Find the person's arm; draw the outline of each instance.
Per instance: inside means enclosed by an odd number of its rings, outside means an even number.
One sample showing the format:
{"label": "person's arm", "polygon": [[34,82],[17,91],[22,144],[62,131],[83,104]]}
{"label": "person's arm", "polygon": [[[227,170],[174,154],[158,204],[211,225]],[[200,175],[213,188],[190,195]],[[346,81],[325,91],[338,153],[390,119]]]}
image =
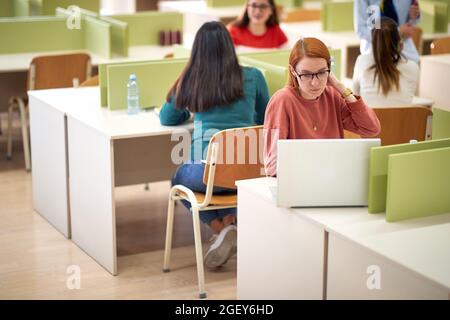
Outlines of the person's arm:
{"label": "person's arm", "polygon": [[255,118],[254,120],[257,125],[260,125],[264,123],[265,111],[270,98],[266,81],[262,73],[258,69],[254,69],[256,84],[256,88],[255,111]]}
{"label": "person's arm", "polygon": [[172,126],[181,124],[190,118],[190,112],[186,109],[177,109],[175,106],[175,99],[172,95],[170,102],[166,102],[162,107],[159,113],[160,121],[161,125]]}
{"label": "person's arm", "polygon": [[276,97],[271,99],[267,107],[264,126],[264,163],[266,174],[269,176],[276,176],[277,172],[277,141],[280,139],[287,139],[289,130],[289,119],[284,107],[282,99]]}
{"label": "person's arm", "polygon": [[371,40],[371,31],[367,26],[367,22],[368,16],[367,12],[368,6],[368,1],[366,0],[357,0],[359,1],[354,1],[354,27],[357,34],[360,39],[364,39],[368,41],[369,43]]}
{"label": "person's arm", "polygon": [[341,113],[341,117],[344,129],[360,135],[364,137],[373,137],[379,135],[381,128],[380,123],[374,111],[366,105],[362,98],[349,92],[345,85],[335,78],[334,74],[330,74],[329,83],[339,94],[342,97],[336,96],[339,101]]}

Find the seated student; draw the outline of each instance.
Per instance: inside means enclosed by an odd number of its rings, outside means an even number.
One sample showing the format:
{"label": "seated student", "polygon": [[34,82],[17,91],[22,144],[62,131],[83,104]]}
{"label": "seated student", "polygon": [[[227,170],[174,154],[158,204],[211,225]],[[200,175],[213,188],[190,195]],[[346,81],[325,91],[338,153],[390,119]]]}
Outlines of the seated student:
{"label": "seated student", "polygon": [[235,45],[238,46],[244,46],[256,48],[278,48],[288,43],[288,40],[286,36],[279,26],[279,24],[275,2],[272,0],[248,0],[243,13],[239,19],[228,25],[228,29]]}
{"label": "seated student", "polygon": [[267,107],[265,118],[264,162],[267,176],[276,176],[277,154],[277,139],[335,139],[344,137],[344,129],[366,137],[370,137],[378,135],[380,131],[380,123],[373,110],[368,107],[360,97],[353,95],[352,91],[344,86],[330,71],[331,60],[328,49],[323,42],[315,38],[306,38],[298,41],[291,52],[289,60],[289,77],[288,84],[273,95]]}
{"label": "seated student", "polygon": [[419,68],[418,64],[403,57],[401,52],[403,46],[396,23],[390,18],[382,17],[380,23],[380,29],[372,29],[372,49],[369,53],[362,54],[358,57],[355,65],[353,79],[353,89],[355,93],[361,95],[367,104],[372,107],[395,106],[404,106],[411,105],[413,97],[418,85],[419,77]]}
{"label": "seated student", "polygon": [[[203,182],[204,164],[200,161],[206,158],[206,153],[210,139],[214,133],[226,129],[263,124],[265,111],[269,98],[267,85],[261,72],[255,68],[241,67],[238,62],[234,47],[228,31],[222,23],[216,22],[207,22],[199,30],[194,41],[190,60],[178,79],[168,93],[167,100],[160,112],[160,121],[162,125],[179,125],[190,118],[190,112],[194,113],[194,129],[191,148],[191,161],[180,166],[172,179],[172,185],[181,184],[197,192],[206,192],[206,186]],[[199,218],[218,234],[204,258],[205,265],[209,268],[215,268],[224,264],[236,251],[236,209],[221,209],[202,212]],[[234,193],[235,190],[214,187],[213,194]],[[190,203],[184,202],[185,207],[190,208]]]}
{"label": "seated student", "polygon": [[355,30],[361,41],[360,50],[362,54],[368,52],[371,46],[371,33],[370,22],[376,22],[377,17],[369,14],[372,12],[368,9],[372,6],[379,7],[379,15],[391,18],[397,23],[401,36],[404,40],[403,54],[407,58],[418,63],[420,59],[419,54],[412,39],[414,31],[414,26],[420,18],[420,10],[418,0],[359,0],[354,2],[354,24]]}

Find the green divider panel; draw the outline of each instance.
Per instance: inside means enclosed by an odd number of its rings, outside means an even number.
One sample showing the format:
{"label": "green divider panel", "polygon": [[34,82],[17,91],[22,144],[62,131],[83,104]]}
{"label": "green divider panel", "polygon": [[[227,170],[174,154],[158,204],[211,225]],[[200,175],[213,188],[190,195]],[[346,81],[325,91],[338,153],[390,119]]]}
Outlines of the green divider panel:
{"label": "green divider panel", "polygon": [[330,32],[347,31],[354,31],[353,20],[353,1],[341,1],[339,2],[324,2],[322,5],[321,18],[322,26],[322,30]]}
{"label": "green divider panel", "polygon": [[14,15],[14,0],[0,0],[0,17],[13,17]]}
{"label": "green divider panel", "polygon": [[97,54],[110,58],[111,56],[111,27],[109,23],[89,17],[85,17],[83,23],[83,27],[85,39],[85,48],[91,52]]}
{"label": "green divider panel", "polygon": [[189,58],[191,54],[191,49],[188,48],[182,45],[176,44],[177,45],[173,45],[173,52],[174,58]]}
{"label": "green divider panel", "polygon": [[134,64],[112,65],[107,66],[108,98],[108,106],[110,110],[115,110],[126,109],[127,105],[127,85],[130,74],[136,73],[138,85],[140,89],[140,106],[145,107],[155,106],[159,108],[166,100],[166,96],[170,88],[179,76],[187,63],[187,59],[174,59],[172,60],[162,60],[139,64]]}
{"label": "green divider panel", "polygon": [[210,7],[214,8],[217,7],[221,7],[240,6],[244,6],[247,0],[207,0],[207,6]]}
{"label": "green divider panel", "polygon": [[127,23],[129,28],[129,46],[154,45],[159,44],[159,32],[162,30],[183,30],[183,14],[176,12],[169,12],[147,11],[128,15],[114,15],[109,17],[111,18],[122,21]]}
{"label": "green divider panel", "polygon": [[84,31],[76,29],[72,30],[68,29],[66,25],[66,19],[63,17],[29,17],[25,18],[5,18],[0,20],[0,54],[4,54],[46,51],[71,50],[77,50],[84,49]]}
{"label": "green divider panel", "polygon": [[14,16],[19,17],[26,17],[31,15],[31,5],[29,0],[14,0]]}
{"label": "green divider panel", "polygon": [[421,3],[428,2],[440,2],[446,4],[447,4],[447,15],[449,18],[450,20],[450,0],[424,0],[420,1],[420,6],[423,4]]}
{"label": "green divider panel", "polygon": [[389,155],[386,209],[386,221],[391,222],[440,214],[450,213],[450,147],[423,151]]}
{"label": "green divider panel", "polygon": [[268,63],[257,59],[244,56],[240,56],[239,59],[240,63],[250,66],[263,69],[265,70],[266,81],[269,89],[269,94],[272,95],[277,91],[281,89],[286,85],[288,77],[288,69],[287,65],[285,66],[280,66]]}
{"label": "green divider panel", "polygon": [[425,33],[447,33],[448,31],[449,16],[448,15],[448,4],[442,2],[432,1],[426,2],[420,2],[421,14],[421,20],[419,25]]}
{"label": "green divider panel", "polygon": [[439,139],[450,138],[450,110],[446,110],[437,108],[433,108],[432,134],[432,137],[434,140]]}
{"label": "green divider panel", "polygon": [[[388,173],[388,160],[390,155],[395,154],[441,148],[445,148],[450,147],[450,139],[443,139],[437,140],[419,142],[415,144],[402,144],[390,146],[378,147],[371,148],[370,158],[369,175],[369,186],[368,209],[369,213],[381,213],[386,211],[386,201]],[[405,189],[407,189],[408,185],[405,185]]]}
{"label": "green divider panel", "polygon": [[40,0],[41,4],[41,15],[54,15],[57,7],[67,8],[70,6],[77,6],[84,9],[98,13],[100,12],[100,0]]}
{"label": "green divider panel", "polygon": [[129,31],[128,24],[122,21],[107,17],[103,17],[100,19],[110,24],[111,28],[111,40],[110,38],[112,53],[127,57],[128,56],[129,40]]}

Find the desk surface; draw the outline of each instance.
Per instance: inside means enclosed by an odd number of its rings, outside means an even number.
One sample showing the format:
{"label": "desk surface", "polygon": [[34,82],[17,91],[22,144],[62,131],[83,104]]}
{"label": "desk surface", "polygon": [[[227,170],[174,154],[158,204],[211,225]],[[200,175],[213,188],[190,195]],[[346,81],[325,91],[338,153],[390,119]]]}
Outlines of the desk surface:
{"label": "desk surface", "polygon": [[0,72],[19,72],[28,70],[30,64],[33,58],[37,56],[46,55],[64,54],[78,52],[84,52],[90,54],[92,59],[92,65],[96,65],[105,63],[134,61],[147,60],[163,59],[165,55],[173,51],[172,46],[166,47],[151,45],[146,46],[135,46],[129,48],[129,57],[118,56],[114,56],[111,58],[106,58],[89,52],[85,50],[57,51],[21,53],[15,54],[0,54]]}
{"label": "desk surface", "polygon": [[217,7],[217,8],[208,7],[206,1],[200,1],[159,1],[158,7],[160,11],[177,11],[183,13],[189,13],[209,15],[214,16],[219,18],[224,17],[235,17],[241,14],[244,6]]}
{"label": "desk surface", "polygon": [[[445,287],[450,290],[450,214],[439,215],[420,219],[414,219],[393,223],[386,222],[384,214],[369,214],[366,208],[294,208],[287,209],[317,224],[336,235],[350,240],[379,254]],[[276,178],[263,178],[236,182],[238,186],[258,195],[267,200],[275,202],[270,188],[276,187]]]}
{"label": "desk surface", "polygon": [[170,134],[177,130],[192,130],[194,123],[189,123],[175,127],[161,126],[158,115],[152,111],[143,111],[136,115],[127,115],[126,110],[116,111],[110,111],[106,108],[102,108],[100,102],[100,91],[98,87],[91,87],[89,88],[79,88],[59,89],[32,91],[29,92],[30,99],[37,99],[49,105],[71,117],[89,126],[107,136],[111,139],[124,139],[128,138]]}
{"label": "desk surface", "polygon": [[428,61],[440,63],[447,65],[450,65],[450,54],[437,54],[439,55],[435,55],[421,56],[421,62],[428,62]]}

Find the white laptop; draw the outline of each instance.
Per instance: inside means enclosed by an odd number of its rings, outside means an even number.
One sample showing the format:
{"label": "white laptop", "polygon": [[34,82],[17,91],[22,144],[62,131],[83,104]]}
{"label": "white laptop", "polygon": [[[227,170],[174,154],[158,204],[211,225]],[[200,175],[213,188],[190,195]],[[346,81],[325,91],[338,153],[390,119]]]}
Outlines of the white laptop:
{"label": "white laptop", "polygon": [[380,139],[302,139],[298,140],[278,140],[277,187],[276,194],[278,207],[330,207],[353,206],[367,206],[368,200],[369,157],[371,148],[380,145]]}

